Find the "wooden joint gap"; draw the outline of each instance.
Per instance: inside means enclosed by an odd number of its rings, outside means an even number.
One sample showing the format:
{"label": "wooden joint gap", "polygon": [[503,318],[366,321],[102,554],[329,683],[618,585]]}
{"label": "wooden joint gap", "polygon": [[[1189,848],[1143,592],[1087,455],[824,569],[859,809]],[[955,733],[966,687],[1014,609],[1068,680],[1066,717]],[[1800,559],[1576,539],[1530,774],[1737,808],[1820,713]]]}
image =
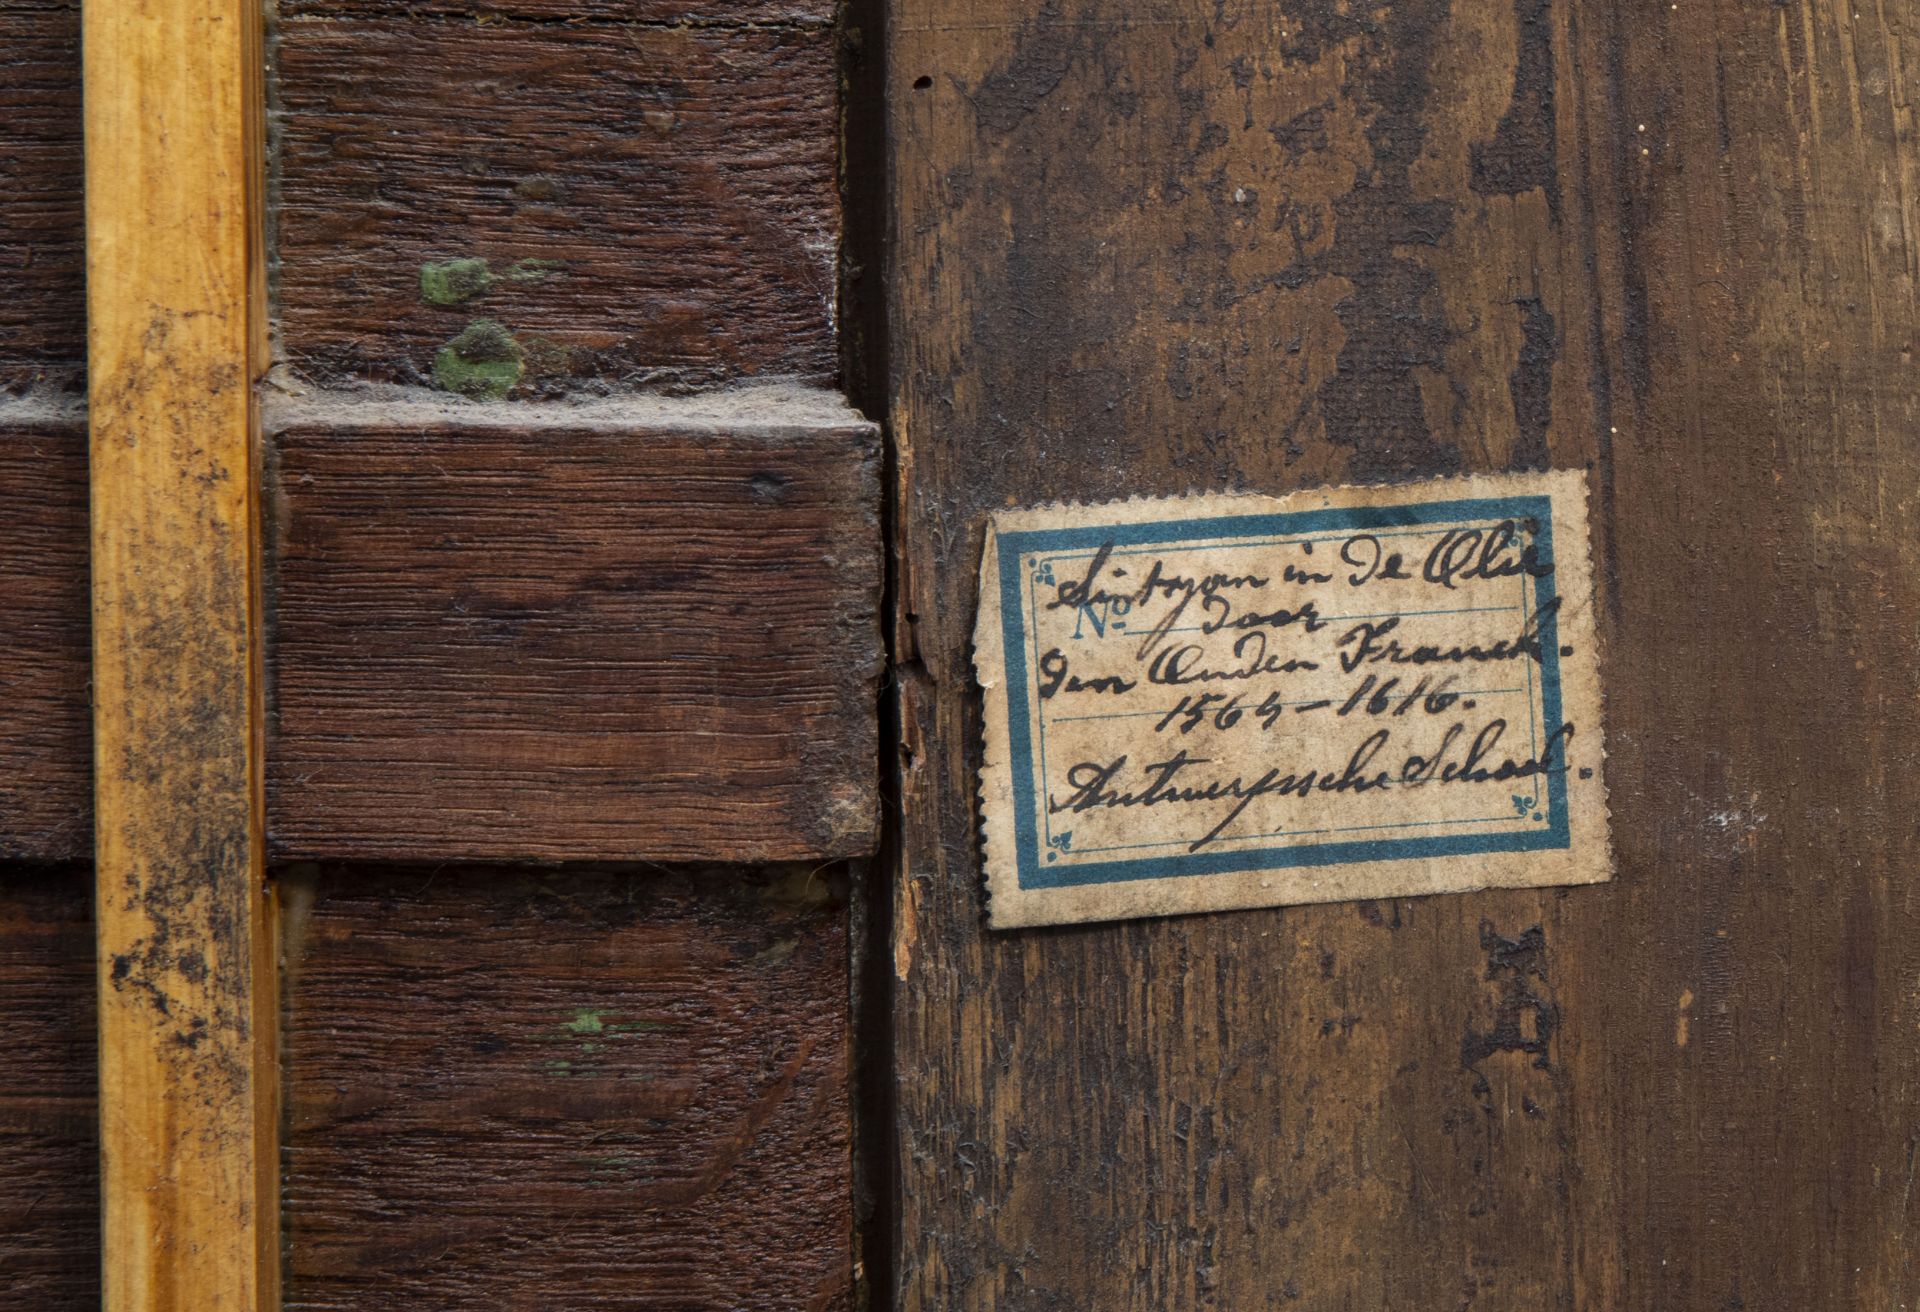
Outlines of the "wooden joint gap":
{"label": "wooden joint gap", "polygon": [[582,401],[478,402],[427,389],[391,387],[360,391],[343,389],[277,393],[269,388],[263,400],[265,425],[270,432],[297,427],[392,429],[630,430],[725,431],[870,427],[869,423],[839,391],[800,383],[773,383],[684,396],[622,394]]}

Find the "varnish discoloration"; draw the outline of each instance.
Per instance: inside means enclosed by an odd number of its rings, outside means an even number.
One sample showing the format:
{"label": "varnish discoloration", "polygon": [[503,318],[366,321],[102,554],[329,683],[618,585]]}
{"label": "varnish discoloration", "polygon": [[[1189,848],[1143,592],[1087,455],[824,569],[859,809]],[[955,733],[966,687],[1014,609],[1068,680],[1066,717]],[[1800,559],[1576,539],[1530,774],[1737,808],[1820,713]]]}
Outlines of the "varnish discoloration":
{"label": "varnish discoloration", "polygon": [[[1912,42],[1890,18],[1840,5],[1622,8],[1594,3],[1319,5],[913,3],[896,6],[890,39],[895,364],[904,840],[895,902],[896,1284],[903,1309],[1252,1307],[1689,1309],[1897,1305],[1913,1296],[1920,1209],[1909,1190],[1920,942],[1905,869],[1915,811],[1916,468],[1914,150],[1907,118]],[[980,740],[966,637],[984,512],[1006,504],[1594,462],[1604,606],[1615,884],[1560,894],[1502,893],[1002,936],[985,933],[972,790]],[[1730,843],[1707,797],[1770,817]]]}
{"label": "varnish discoloration", "polygon": [[466,1312],[546,1303],[580,1312],[699,1307],[842,1310],[853,1307],[845,934],[841,875],[807,868],[792,871],[535,875],[445,867],[378,874],[324,870],[308,877],[315,895],[291,968],[286,1021],[290,1101],[286,1174],[289,1312],[368,1312],[400,1305]]}
{"label": "varnish discoloration", "polygon": [[[568,8],[566,25],[489,13],[486,19],[364,6],[303,5],[280,25],[276,44],[277,294],[281,353],[302,376],[322,382],[356,378],[447,386],[435,355],[475,317],[496,322],[521,344],[526,367],[497,391],[522,397],[631,386],[676,390],[752,378],[832,379],[836,371],[833,317],[837,251],[835,38],[828,21],[636,24],[593,21],[592,6]],[[450,304],[423,291],[422,268],[485,260],[497,275]]]}

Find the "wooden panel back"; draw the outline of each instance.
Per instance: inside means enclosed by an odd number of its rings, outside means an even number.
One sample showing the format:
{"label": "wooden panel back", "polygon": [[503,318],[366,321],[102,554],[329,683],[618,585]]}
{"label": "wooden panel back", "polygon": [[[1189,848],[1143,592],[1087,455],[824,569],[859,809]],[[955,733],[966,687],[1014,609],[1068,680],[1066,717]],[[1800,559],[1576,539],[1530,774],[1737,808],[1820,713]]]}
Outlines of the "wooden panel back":
{"label": "wooden panel back", "polygon": [[[907,0],[891,8],[892,284],[899,463],[904,850],[896,882],[896,1295],[906,1312],[1014,1307],[1712,1310],[1892,1307],[1914,1302],[1920,1195],[1908,1189],[1920,1071],[1920,904],[1911,896],[1920,697],[1912,639],[1920,620],[1920,380],[1915,377],[1913,32],[1891,12],[1839,4],[1222,4]],[[982,521],[1006,503],[1402,478],[1545,465],[1593,468],[1617,881],[1606,887],[1289,909],[1008,935],[985,931],[973,800],[980,738],[968,653]]]}

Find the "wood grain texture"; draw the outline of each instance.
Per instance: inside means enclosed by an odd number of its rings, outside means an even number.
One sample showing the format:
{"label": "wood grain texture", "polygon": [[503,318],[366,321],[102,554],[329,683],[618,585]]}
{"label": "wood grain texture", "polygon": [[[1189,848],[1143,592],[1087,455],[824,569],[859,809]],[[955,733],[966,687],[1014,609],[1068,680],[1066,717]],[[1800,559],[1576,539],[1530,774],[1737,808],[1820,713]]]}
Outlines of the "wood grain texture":
{"label": "wood grain texture", "polygon": [[715,29],[780,26],[797,27],[826,27],[834,21],[834,0],[493,0],[479,5],[468,0],[287,0],[276,7],[279,17],[379,18],[426,14],[464,17],[554,19],[602,19],[632,26],[666,26]]}
{"label": "wood grain texture", "polygon": [[90,872],[79,868],[13,868],[0,875],[0,1048],[8,1056],[0,1080],[0,1308],[12,1312],[92,1312],[99,1307],[100,1270],[98,1140],[95,1124],[96,1095],[95,1010]]}
{"label": "wood grain texture", "polygon": [[[836,372],[833,322],[837,251],[835,34],[824,22],[668,25],[589,22],[594,6],[533,6],[542,21],[398,14],[298,17],[281,23],[277,40],[278,322],[282,354],[301,375],[320,382],[365,378],[433,385],[437,353],[475,320],[499,324],[512,334],[524,361],[517,396],[629,385],[676,390],[762,376],[830,380]],[[472,276],[423,298],[422,268],[483,259],[491,282]]]}
{"label": "wood grain texture", "polygon": [[29,423],[0,417],[0,611],[7,616],[8,640],[0,646],[0,859],[48,859],[84,856],[92,849],[91,734],[88,694],[90,651],[88,548],[87,442],[84,421],[41,414]]}
{"label": "wood grain texture", "polygon": [[278,519],[272,565],[275,673],[269,758],[270,842],[285,857],[720,860],[826,859],[867,852],[877,827],[875,714],[879,657],[878,438],[873,426],[836,407],[830,423],[732,422],[476,425],[420,420],[296,423],[275,436]]}
{"label": "wood grain texture", "polygon": [[[895,246],[890,264],[901,603],[898,630],[904,828],[894,916],[895,1286],[901,1309],[1645,1309],[1893,1308],[1920,1298],[1914,1126],[1920,1119],[1920,911],[1914,891],[1917,567],[1914,180],[1912,16],[1835,4],[1274,4],[895,0],[888,33]],[[1554,464],[1594,469],[1617,882],[1603,887],[1268,911],[1000,936],[985,931],[973,799],[980,734],[967,648],[983,515],[1002,504],[1409,477]]]}
{"label": "wood grain texture", "polygon": [[[343,410],[311,409],[283,433],[274,488],[269,786],[271,843],[279,856],[422,858],[824,859],[867,851],[878,826],[875,711],[879,656],[878,436],[836,405],[748,410],[744,419],[639,420],[463,427],[439,417],[352,424]],[[78,433],[46,420],[0,435],[0,603],[16,625],[0,666],[0,857],[85,858],[91,845],[85,460]]]}
{"label": "wood grain texture", "polygon": [[130,0],[84,9],[84,44],[95,854],[102,1221],[102,1308],[108,1312],[254,1312],[278,1304],[277,1267],[274,948],[263,852],[255,381],[264,367],[259,9],[247,0]]}
{"label": "wood grain texture", "polygon": [[853,1307],[844,912],[835,879],[817,871],[545,876],[443,868],[432,871],[298,874],[289,889],[287,1017],[289,1120],[285,1166],[288,1312],[355,1312],[406,1306],[452,1312],[555,1306],[573,1312],[684,1308],[849,1309]]}
{"label": "wood grain texture", "polygon": [[10,0],[0,7],[0,163],[0,305],[0,394],[46,380],[71,383],[83,370],[85,354],[83,189],[79,5]]}
{"label": "wood grain texture", "polygon": [[84,414],[75,402],[84,372],[85,328],[80,16],[77,5],[11,0],[0,6],[0,278],[8,294],[0,300],[0,609],[9,619],[9,639],[0,649],[0,858],[53,859],[86,855],[91,846],[91,756],[88,700],[87,445]]}

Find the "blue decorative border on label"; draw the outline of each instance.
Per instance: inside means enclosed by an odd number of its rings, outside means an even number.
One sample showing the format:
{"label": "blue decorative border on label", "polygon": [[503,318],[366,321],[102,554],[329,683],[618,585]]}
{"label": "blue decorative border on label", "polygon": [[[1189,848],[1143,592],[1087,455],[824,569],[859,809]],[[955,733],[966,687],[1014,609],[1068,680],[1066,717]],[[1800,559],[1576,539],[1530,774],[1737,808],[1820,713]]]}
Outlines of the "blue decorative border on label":
{"label": "blue decorative border on label", "polygon": [[[1036,815],[1037,769],[1030,719],[1029,641],[1020,561],[1029,554],[1188,542],[1216,543],[1237,537],[1268,538],[1317,533],[1530,520],[1539,526],[1534,540],[1540,561],[1554,561],[1552,506],[1547,496],[1516,496],[1071,528],[1006,532],[997,539],[1001,617],[1020,888],[1038,889],[1257,870],[1569,848],[1570,836],[1565,772],[1548,772],[1546,825],[1528,830],[1286,844],[1247,849],[1055,865],[1047,863]],[[1560,665],[1553,572],[1535,577],[1534,610],[1540,616],[1541,708],[1546,725],[1562,724]]]}

